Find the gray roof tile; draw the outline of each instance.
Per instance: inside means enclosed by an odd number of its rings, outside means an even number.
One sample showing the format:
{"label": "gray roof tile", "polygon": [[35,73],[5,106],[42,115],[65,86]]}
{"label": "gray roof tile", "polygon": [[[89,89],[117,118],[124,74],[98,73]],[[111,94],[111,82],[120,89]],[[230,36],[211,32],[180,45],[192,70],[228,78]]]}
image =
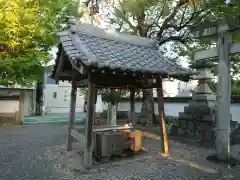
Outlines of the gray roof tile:
{"label": "gray roof tile", "polygon": [[88,66],[92,65],[96,66],[100,68],[104,67],[112,69],[119,69],[132,71],[149,72],[154,73],[181,74],[185,74],[190,72],[180,66],[175,62],[167,57],[156,49],[156,43],[154,40],[120,33],[108,33],[104,30],[88,24],[72,23],[72,25],[66,30],[58,34],[60,38],[60,42],[63,48],[67,54],[70,58],[74,57],[82,63]]}

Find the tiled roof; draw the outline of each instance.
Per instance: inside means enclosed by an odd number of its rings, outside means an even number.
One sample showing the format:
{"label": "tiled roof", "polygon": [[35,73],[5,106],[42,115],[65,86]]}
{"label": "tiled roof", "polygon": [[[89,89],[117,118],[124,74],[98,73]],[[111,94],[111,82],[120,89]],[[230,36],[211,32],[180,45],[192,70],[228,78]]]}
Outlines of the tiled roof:
{"label": "tiled roof", "polygon": [[95,66],[99,68],[105,68],[125,70],[137,72],[147,73],[172,74],[185,74],[190,72],[183,68],[160,52],[157,49],[156,41],[151,39],[120,33],[107,32],[106,30],[99,28],[89,24],[79,23],[75,21],[71,21],[68,29],[66,29],[62,32],[58,33],[60,40],[61,45],[67,54],[70,60],[74,63],[77,61],[87,66]]}

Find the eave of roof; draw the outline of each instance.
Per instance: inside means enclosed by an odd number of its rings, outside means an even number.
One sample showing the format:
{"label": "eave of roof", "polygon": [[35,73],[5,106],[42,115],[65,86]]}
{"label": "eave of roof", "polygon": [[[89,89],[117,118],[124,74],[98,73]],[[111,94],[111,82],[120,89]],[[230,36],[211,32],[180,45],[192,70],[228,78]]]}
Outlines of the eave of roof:
{"label": "eave of roof", "polygon": [[102,68],[119,69],[123,71],[129,71],[145,73],[159,74],[163,74],[180,79],[189,79],[192,73],[189,69],[186,69],[180,66],[176,63],[159,52],[156,47],[156,41],[151,39],[119,33],[110,33],[103,29],[87,24],[80,23],[74,22],[70,22],[70,27],[62,32],[58,33],[60,40],[61,45],[64,50],[67,54],[72,64],[77,62],[85,65],[86,66],[94,66],[98,68]]}

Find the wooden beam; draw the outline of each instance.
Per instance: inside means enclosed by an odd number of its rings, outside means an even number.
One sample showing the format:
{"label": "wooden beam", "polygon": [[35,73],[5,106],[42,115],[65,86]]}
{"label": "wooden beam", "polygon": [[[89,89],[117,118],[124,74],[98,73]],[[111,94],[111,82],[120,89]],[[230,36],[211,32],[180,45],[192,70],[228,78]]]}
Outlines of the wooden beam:
{"label": "wooden beam", "polygon": [[88,109],[87,114],[88,112],[88,118],[85,123],[85,141],[84,158],[84,167],[87,168],[91,168],[92,164],[92,150],[93,140],[92,124],[94,116],[94,100],[95,102],[94,95],[94,90],[95,86],[91,81],[91,76],[89,73],[88,86]]}
{"label": "wooden beam", "polygon": [[68,132],[68,138],[67,147],[67,151],[72,151],[72,142],[73,138],[71,134],[72,129],[75,119],[76,100],[76,93],[77,89],[76,82],[76,73],[77,72],[73,71],[72,80],[71,96],[70,109],[69,117]]}
{"label": "wooden beam", "polygon": [[7,100],[5,101],[10,100],[20,100],[20,95],[13,95],[7,96],[9,95],[3,95],[5,96],[0,96],[0,100],[5,100],[3,101]]}
{"label": "wooden beam", "polygon": [[72,71],[65,71],[63,72],[59,72],[58,76],[67,77],[71,77],[72,79]]}
{"label": "wooden beam", "polygon": [[58,80],[59,73],[62,68],[64,60],[63,56],[64,57],[63,49],[62,51],[61,49],[61,53],[59,58],[59,62],[56,70],[54,79],[57,80]]}
{"label": "wooden beam", "polygon": [[[216,47],[212,48],[209,48],[211,49],[201,51],[197,51],[194,56],[194,60],[201,60],[210,58],[214,58],[218,57],[218,48]],[[230,54],[233,54],[240,53],[240,43],[236,43],[231,45]]]}
{"label": "wooden beam", "polygon": [[[92,73],[92,82],[98,86],[113,87],[113,88],[124,87],[131,86],[144,89],[145,88],[151,88],[156,87],[156,83],[151,81],[150,80],[151,84],[146,78],[146,81],[142,82],[142,77],[138,76],[124,75],[115,74],[105,73],[104,74],[98,73]],[[151,80],[153,79],[148,78]]]}
{"label": "wooden beam", "polygon": [[156,79],[158,87],[157,89],[158,105],[159,122],[160,128],[161,147],[161,153],[169,154],[168,153],[168,137],[166,127],[166,123],[164,117],[164,106],[163,91],[162,78],[158,78]]}
{"label": "wooden beam", "polygon": [[85,136],[77,131],[73,129],[72,129],[71,133],[72,137],[73,137],[79,141],[80,141],[81,144],[85,144]]}
{"label": "wooden beam", "polygon": [[85,80],[81,80],[77,81],[77,85],[78,87],[87,86],[88,84],[88,79],[83,79]]}
{"label": "wooden beam", "polygon": [[134,130],[134,127],[128,127],[116,125],[108,125],[107,127],[99,128],[94,129],[93,132],[102,132],[106,131],[119,130]]}
{"label": "wooden beam", "polygon": [[132,121],[132,124],[135,125],[136,125],[135,110],[135,90],[136,89],[132,88],[130,90],[130,121]]}

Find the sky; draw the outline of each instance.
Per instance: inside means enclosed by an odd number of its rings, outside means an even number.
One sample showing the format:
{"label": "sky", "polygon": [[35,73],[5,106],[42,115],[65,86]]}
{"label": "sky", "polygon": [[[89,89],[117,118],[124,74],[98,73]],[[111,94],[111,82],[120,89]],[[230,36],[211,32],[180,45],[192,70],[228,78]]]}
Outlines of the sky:
{"label": "sky", "polygon": [[[100,18],[100,24],[98,24],[98,26],[105,29],[111,30],[113,29],[109,29],[109,25],[110,24],[106,23],[106,19],[105,19],[106,17],[104,13],[105,13],[104,9],[107,9],[103,7],[105,6],[101,6],[101,3],[100,5],[100,11],[98,15]],[[50,52],[51,57],[52,57],[51,61],[47,64],[47,66],[52,65],[55,63],[56,54],[57,52],[57,48],[55,47],[54,46]],[[165,46],[167,50],[166,53],[169,56],[178,56],[172,49],[170,45],[167,45]],[[179,57],[179,64],[183,66],[184,67],[188,67],[189,64],[188,64],[186,59],[183,57]],[[82,18],[85,23],[91,23],[89,16],[85,16]],[[87,14],[86,12],[85,14]]]}

